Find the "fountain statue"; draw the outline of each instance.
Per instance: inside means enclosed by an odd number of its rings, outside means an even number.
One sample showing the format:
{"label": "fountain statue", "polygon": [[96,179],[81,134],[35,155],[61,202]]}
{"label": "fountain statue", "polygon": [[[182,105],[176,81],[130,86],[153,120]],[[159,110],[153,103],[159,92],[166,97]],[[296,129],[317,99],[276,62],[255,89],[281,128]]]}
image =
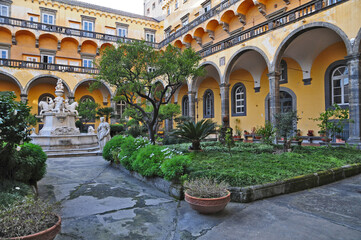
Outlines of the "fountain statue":
{"label": "fountain statue", "polygon": [[54,100],[50,98],[46,101],[40,101],[39,106],[41,110],[38,118],[42,119],[44,124],[38,135],[34,134],[31,135],[32,141],[36,144],[40,145],[45,151],[56,152],[63,152],[70,149],[73,153],[74,150],[94,150],[98,152],[99,148],[97,136],[94,131],[91,131],[87,134],[81,134],[79,130],[75,125],[76,119],[79,118],[78,112],[76,109],[78,102],[69,103],[69,99],[64,99],[64,87],[61,79],[59,79],[55,88],[55,94],[56,96]]}

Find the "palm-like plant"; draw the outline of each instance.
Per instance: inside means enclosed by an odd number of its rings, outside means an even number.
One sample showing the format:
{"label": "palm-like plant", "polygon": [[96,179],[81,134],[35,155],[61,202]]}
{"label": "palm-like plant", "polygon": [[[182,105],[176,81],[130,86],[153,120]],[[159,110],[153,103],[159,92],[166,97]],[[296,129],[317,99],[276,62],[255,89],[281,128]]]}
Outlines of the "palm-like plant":
{"label": "palm-like plant", "polygon": [[191,141],[192,143],[191,149],[194,150],[200,150],[200,142],[208,136],[216,132],[215,128],[217,123],[213,123],[210,119],[206,120],[204,119],[195,123],[192,121],[187,121],[180,125],[178,129],[174,132],[174,135],[176,135],[181,138]]}

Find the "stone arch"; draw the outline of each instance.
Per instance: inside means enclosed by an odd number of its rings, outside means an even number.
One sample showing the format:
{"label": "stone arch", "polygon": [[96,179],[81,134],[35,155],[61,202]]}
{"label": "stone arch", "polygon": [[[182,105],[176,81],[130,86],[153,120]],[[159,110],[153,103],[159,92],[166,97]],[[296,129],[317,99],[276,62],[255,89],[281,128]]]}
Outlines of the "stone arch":
{"label": "stone arch", "polygon": [[[46,74],[42,74],[44,75],[40,75],[33,78],[28,82],[24,88],[24,94],[28,95],[29,91],[36,81],[42,78],[52,78],[56,81],[59,79],[61,79],[65,88],[67,91],[69,95],[69,97],[72,97],[73,95],[73,93],[70,88],[67,82],[60,78],[54,75]],[[56,86],[56,82],[55,83]],[[55,87],[54,88],[55,90]]]}
{"label": "stone arch", "polygon": [[353,53],[356,54],[361,52],[361,28],[360,28],[356,37],[353,44]]}
{"label": "stone arch", "polygon": [[7,43],[11,44],[12,42],[12,36],[11,32],[8,28],[1,26],[0,29],[0,38],[2,43]]}
{"label": "stone arch", "polygon": [[21,95],[22,94],[24,94],[25,93],[23,88],[19,80],[12,75],[6,72],[0,70],[0,75],[5,75],[8,79],[6,80],[12,81],[19,87]]}
{"label": "stone arch", "polygon": [[285,52],[287,48],[292,42],[294,40],[299,36],[304,33],[310,30],[318,28],[324,28],[332,30],[334,32],[341,38],[345,45],[347,52],[349,56],[352,52],[352,46],[350,41],[345,32],[338,27],[330,23],[324,22],[315,22],[313,23],[307,24],[296,29],[291,32],[280,44],[274,55],[275,56],[272,63],[270,69],[269,67],[270,72],[272,72],[276,71]]}
{"label": "stone arch", "polygon": [[[229,84],[230,80],[230,76],[232,72],[232,68],[233,68],[236,62],[244,53],[248,52],[253,51],[260,55],[260,56],[265,62],[266,67],[269,71],[270,67],[270,62],[267,56],[264,52],[264,51],[257,47],[253,46],[249,46],[242,48],[235,52],[230,59],[226,65],[222,83]],[[253,74],[250,72],[253,78],[255,82],[255,87],[259,87],[260,85],[260,79],[263,72],[263,71],[257,74],[259,74],[259,82],[255,76],[255,72]],[[248,71],[250,70],[244,69]]]}
{"label": "stone arch", "polygon": [[[280,87],[280,92],[285,92],[291,95],[292,99],[292,107],[293,111],[297,111],[297,95],[290,89],[286,87]],[[266,121],[270,121],[271,119],[269,117],[269,104],[270,94],[268,93],[265,99],[265,119]]]}
{"label": "stone arch", "polygon": [[[114,94],[109,85],[104,82],[105,81],[99,81],[102,83],[102,87],[100,87],[100,90],[103,96],[103,102],[107,102],[107,92],[109,95],[111,100],[114,96]],[[73,90],[73,95],[75,95],[77,88],[81,85],[87,82],[93,82],[97,80],[93,78],[87,78],[82,80],[76,84]]]}
{"label": "stone arch", "polygon": [[196,99],[198,95],[198,89],[202,81],[208,77],[211,77],[215,79],[220,86],[222,83],[221,76],[221,72],[219,68],[215,63],[210,61],[206,61],[206,62],[201,63],[199,67],[204,67],[206,72],[208,67],[210,71],[211,69],[210,74],[215,73],[216,73],[217,76],[209,75],[206,74],[205,76],[199,77],[196,78],[191,81],[190,85],[188,85],[188,89],[191,91],[196,93]]}

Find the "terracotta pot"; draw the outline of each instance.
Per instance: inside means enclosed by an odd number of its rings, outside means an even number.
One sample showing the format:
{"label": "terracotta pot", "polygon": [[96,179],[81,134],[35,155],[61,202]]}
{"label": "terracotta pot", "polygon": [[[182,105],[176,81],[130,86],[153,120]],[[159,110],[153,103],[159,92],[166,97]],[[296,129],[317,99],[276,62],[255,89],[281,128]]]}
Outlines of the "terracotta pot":
{"label": "terracotta pot", "polygon": [[185,193],[185,201],[189,203],[192,209],[196,210],[200,213],[209,214],[218,212],[223,210],[226,206],[230,200],[230,193],[227,189],[228,194],[226,196],[218,198],[199,198],[191,196],[187,193],[187,190]]}
{"label": "terracotta pot", "polygon": [[58,219],[57,223],[53,226],[43,231],[33,234],[25,236],[19,237],[10,238],[10,239],[15,240],[53,240],[60,231],[61,229],[61,217],[57,215]]}

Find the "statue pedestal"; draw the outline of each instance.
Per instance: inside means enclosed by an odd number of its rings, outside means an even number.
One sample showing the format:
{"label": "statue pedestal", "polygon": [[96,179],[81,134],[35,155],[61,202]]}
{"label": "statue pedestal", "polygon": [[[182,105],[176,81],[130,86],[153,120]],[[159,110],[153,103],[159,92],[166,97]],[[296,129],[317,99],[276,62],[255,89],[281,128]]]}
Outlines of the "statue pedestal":
{"label": "statue pedestal", "polygon": [[69,135],[73,135],[80,134],[80,132],[78,128],[76,128],[75,123],[77,116],[73,113],[63,113],[47,112],[42,115],[42,116],[44,124],[43,128],[39,131],[39,135],[44,136],[48,136]]}

